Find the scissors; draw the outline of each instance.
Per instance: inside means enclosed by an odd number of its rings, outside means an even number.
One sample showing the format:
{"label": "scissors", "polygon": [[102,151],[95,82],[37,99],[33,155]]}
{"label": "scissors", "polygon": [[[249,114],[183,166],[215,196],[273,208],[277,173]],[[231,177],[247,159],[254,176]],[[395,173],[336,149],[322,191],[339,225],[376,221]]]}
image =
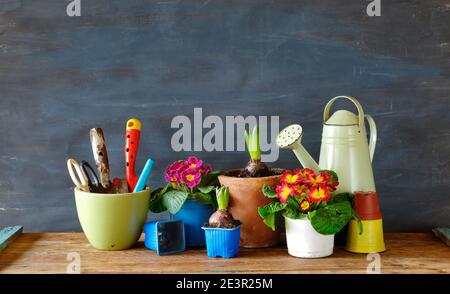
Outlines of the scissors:
{"label": "scissors", "polygon": [[99,185],[99,181],[97,176],[95,172],[88,162],[82,161],[81,166],[75,159],[68,159],[67,163],[67,167],[71,178],[76,187],[81,190],[85,192],[95,191],[98,190]]}
{"label": "scissors", "polygon": [[91,191],[98,191],[100,188],[100,181],[96,173],[93,168],[87,161],[83,160],[81,166],[81,167],[83,171],[86,175],[88,180],[88,184],[90,188]]}

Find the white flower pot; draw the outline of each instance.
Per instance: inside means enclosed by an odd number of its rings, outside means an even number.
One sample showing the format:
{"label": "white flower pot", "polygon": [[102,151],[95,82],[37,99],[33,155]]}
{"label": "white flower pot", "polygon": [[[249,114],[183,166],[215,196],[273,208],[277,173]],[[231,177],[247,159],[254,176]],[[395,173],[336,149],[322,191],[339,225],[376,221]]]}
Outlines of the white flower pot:
{"label": "white flower pot", "polygon": [[334,241],[334,235],[323,235],[318,233],[312,226],[309,219],[305,218],[301,219],[292,219],[285,216],[286,236],[288,251],[289,254],[296,257],[309,258],[316,258],[328,256],[333,253]]}

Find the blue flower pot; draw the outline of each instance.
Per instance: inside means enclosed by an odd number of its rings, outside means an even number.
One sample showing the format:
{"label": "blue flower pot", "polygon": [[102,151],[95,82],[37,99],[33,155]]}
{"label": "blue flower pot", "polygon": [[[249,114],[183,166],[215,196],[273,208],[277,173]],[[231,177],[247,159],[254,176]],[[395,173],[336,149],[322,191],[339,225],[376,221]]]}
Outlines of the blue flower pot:
{"label": "blue flower pot", "polygon": [[209,257],[215,258],[216,257],[230,258],[235,257],[238,253],[239,249],[240,235],[240,226],[232,229],[213,228],[203,227],[202,228],[205,232],[206,239],[207,255]]}
{"label": "blue flower pot", "polygon": [[185,241],[184,226],[182,221],[166,220],[162,220],[160,221],[152,221],[145,224],[144,227],[145,239],[144,244],[148,249],[156,251],[158,255],[164,255],[176,253],[181,252],[185,250]]}
{"label": "blue flower pot", "polygon": [[186,242],[186,247],[201,246],[205,246],[205,235],[202,229],[203,225],[208,222],[210,216],[213,212],[213,209],[211,205],[206,205],[194,200],[187,200],[182,207],[179,212],[172,216],[172,219],[176,220],[180,220],[184,222],[184,226]]}

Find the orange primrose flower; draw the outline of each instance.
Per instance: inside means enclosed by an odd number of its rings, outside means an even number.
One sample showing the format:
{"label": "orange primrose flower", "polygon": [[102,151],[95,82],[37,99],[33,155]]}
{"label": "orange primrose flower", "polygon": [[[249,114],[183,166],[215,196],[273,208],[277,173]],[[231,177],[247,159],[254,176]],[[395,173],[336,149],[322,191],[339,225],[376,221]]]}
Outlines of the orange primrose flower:
{"label": "orange primrose flower", "polygon": [[291,171],[287,171],[282,174],[281,181],[283,184],[294,185],[298,183],[301,179],[301,177],[297,174],[289,172]]}
{"label": "orange primrose flower", "polygon": [[276,192],[281,203],[286,203],[289,197],[290,196],[294,194],[294,190],[291,186],[285,185],[278,185],[276,188]]}
{"label": "orange primrose flower", "polygon": [[300,196],[304,194],[308,190],[308,186],[304,184],[298,184],[293,187],[294,189],[294,194]]}
{"label": "orange primrose flower", "polygon": [[328,193],[328,187],[325,185],[323,184],[312,188],[308,194],[308,197],[310,201],[319,202],[324,202],[328,201],[330,197],[330,193]]}
{"label": "orange primrose flower", "polygon": [[332,178],[333,180],[333,175],[332,175],[326,171],[325,171],[321,173],[321,174],[327,183],[328,189],[332,192],[334,192],[339,184],[339,183],[340,182],[336,181],[331,182]]}
{"label": "orange primrose flower", "polygon": [[312,174],[308,177],[307,181],[310,185],[315,186],[323,184],[326,184],[327,181],[326,176],[325,176],[322,174]]}
{"label": "orange primrose flower", "polygon": [[305,169],[295,169],[294,172],[296,174],[302,179],[300,180],[305,180],[309,178],[310,175],[314,174],[314,171],[308,168],[303,168]]}
{"label": "orange primrose flower", "polygon": [[305,212],[309,210],[310,208],[310,202],[307,200],[302,200],[299,204],[299,209],[300,211]]}
{"label": "orange primrose flower", "polygon": [[328,187],[331,192],[333,192],[338,188],[336,188],[339,184],[339,182],[337,181],[333,182],[332,182],[328,184]]}

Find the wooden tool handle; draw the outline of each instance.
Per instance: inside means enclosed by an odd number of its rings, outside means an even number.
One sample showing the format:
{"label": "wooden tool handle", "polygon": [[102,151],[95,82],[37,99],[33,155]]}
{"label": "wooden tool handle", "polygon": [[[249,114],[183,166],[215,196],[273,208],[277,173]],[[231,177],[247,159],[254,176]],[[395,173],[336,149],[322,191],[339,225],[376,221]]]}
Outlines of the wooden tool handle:
{"label": "wooden tool handle", "polygon": [[95,161],[99,174],[100,179],[100,183],[104,188],[108,188],[111,184],[110,179],[110,171],[107,151],[103,131],[101,128],[94,128],[90,130],[90,137],[92,149],[94,156]]}

